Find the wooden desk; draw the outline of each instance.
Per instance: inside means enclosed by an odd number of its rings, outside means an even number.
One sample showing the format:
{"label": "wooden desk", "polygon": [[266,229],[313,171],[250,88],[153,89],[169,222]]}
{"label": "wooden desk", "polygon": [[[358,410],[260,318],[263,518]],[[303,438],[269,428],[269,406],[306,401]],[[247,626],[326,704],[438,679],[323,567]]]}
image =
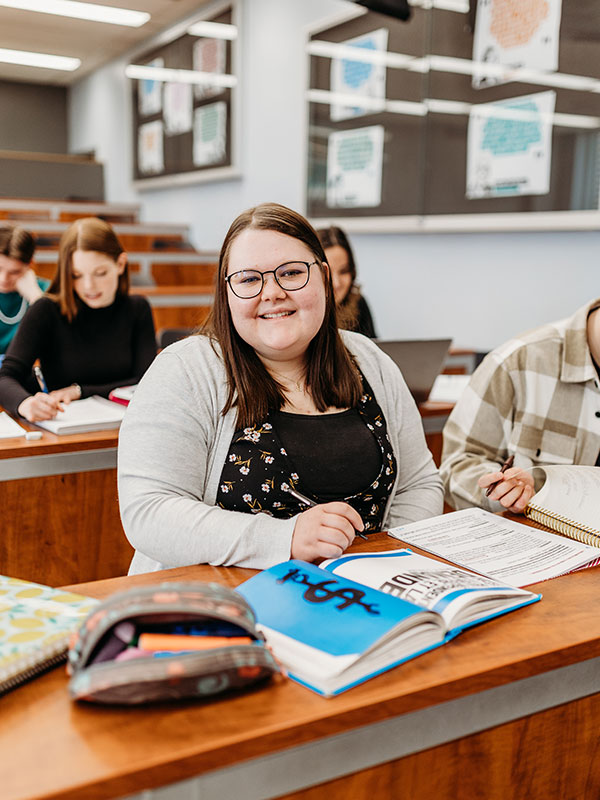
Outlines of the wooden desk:
{"label": "wooden desk", "polygon": [[[195,798],[218,800],[284,797],[288,800],[354,800],[404,797],[443,800],[487,800],[569,798],[596,800],[600,795],[600,766],[597,749],[600,702],[600,617],[593,602],[600,592],[600,569],[591,569],[541,584],[542,602],[501,617],[463,634],[455,641],[392,670],[335,698],[325,699],[283,678],[254,691],[209,701],[127,709],[72,704],[67,697],[65,671],[60,667],[0,699],[0,783],[2,800],[98,800],[135,795],[148,788],[182,784],[153,794],[156,799]],[[234,586],[254,573],[248,570],[198,566],[83,585],[77,589],[99,597],[126,587],[165,580],[197,578]],[[354,549],[394,549],[399,543],[379,533]]]}
{"label": "wooden desk", "polygon": [[[126,574],[133,552],[123,533],[118,508],[116,478],[117,430],[58,436],[44,430],[41,440],[28,442],[23,437],[0,440],[0,490],[2,494],[2,534],[0,538],[0,573],[53,585],[97,579]],[[22,426],[30,430],[38,430],[35,426],[21,420]]]}

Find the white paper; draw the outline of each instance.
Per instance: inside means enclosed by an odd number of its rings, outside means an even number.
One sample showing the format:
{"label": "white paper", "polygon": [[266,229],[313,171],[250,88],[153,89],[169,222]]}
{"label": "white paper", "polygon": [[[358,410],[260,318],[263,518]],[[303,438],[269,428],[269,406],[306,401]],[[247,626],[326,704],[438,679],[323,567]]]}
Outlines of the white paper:
{"label": "white paper", "polygon": [[384,130],[383,126],[379,125],[350,130],[335,132],[329,135],[328,142],[327,169],[327,187],[326,194],[327,204],[330,208],[341,207],[374,207],[381,204],[382,169],[383,160]]}
{"label": "white paper", "polygon": [[436,378],[428,398],[429,401],[450,403],[457,402],[471,379],[471,375],[455,374],[439,374]]}
{"label": "white paper", "polygon": [[176,135],[190,131],[192,127],[192,109],[193,105],[192,84],[177,82],[167,82],[164,86],[164,107],[163,112],[165,124],[165,131],[167,135]]}
{"label": "white paper", "polygon": [[[226,70],[226,41],[222,39],[206,38],[201,38],[193,44],[193,69],[202,73],[224,74]],[[194,95],[196,99],[204,99],[218,95],[224,91],[223,87],[204,85],[194,85]]]}
{"label": "white paper", "polygon": [[[562,0],[478,0],[473,50],[473,61],[505,66],[509,69],[525,68],[543,71],[554,71],[558,69],[559,35],[562,5]],[[487,74],[483,71],[473,74],[473,88],[480,88],[506,82],[511,76],[501,73]]]}
{"label": "white paper", "polygon": [[163,135],[163,125],[162,121],[158,120],[140,126],[138,133],[138,167],[140,171],[145,174],[154,174],[162,172],[164,168]]}
{"label": "white paper", "polygon": [[124,416],[126,410],[125,406],[98,396],[94,396],[65,404],[64,411],[59,412],[55,418],[51,420],[36,422],[38,426],[57,434],[70,433],[118,428]]}
{"label": "white paper", "polygon": [[546,482],[530,501],[531,505],[596,531],[600,531],[600,468],[595,466],[573,465],[551,465],[535,468],[534,473],[539,470],[546,474]]}
{"label": "white paper", "polygon": [[25,435],[27,431],[8,415],[6,412],[2,411],[0,414],[0,439],[20,437]]}
{"label": "white paper", "polygon": [[600,557],[600,548],[592,547],[567,538],[512,521],[478,508],[472,508],[446,514],[389,530],[390,535],[456,563],[487,575],[501,582],[517,586],[524,586],[558,576]]}
{"label": "white paper", "polygon": [[529,195],[547,194],[549,190],[552,140],[552,124],[556,95],[553,90],[492,103],[475,105],[470,110],[467,141],[467,158],[466,195],[469,199]]}
{"label": "white paper", "polygon": [[221,162],[226,156],[226,136],[227,106],[225,102],[221,101],[199,107],[194,112],[193,147],[193,161],[195,166],[203,166]]}
{"label": "white paper", "polygon": [[[332,104],[330,108],[330,116],[333,121],[339,121],[350,118],[376,112],[384,109],[386,93],[386,69],[384,65],[372,64],[362,61],[335,58],[331,60],[330,77],[330,91],[358,99],[365,98],[381,100],[381,108],[365,108],[348,104]],[[388,30],[382,28],[345,41],[340,44],[375,52],[387,52]]]}
{"label": "white paper", "polygon": [[[162,110],[162,82],[153,80],[143,79],[138,81],[138,108],[140,115],[146,116],[158,113]],[[164,58],[156,58],[144,64],[144,66],[164,68]]]}

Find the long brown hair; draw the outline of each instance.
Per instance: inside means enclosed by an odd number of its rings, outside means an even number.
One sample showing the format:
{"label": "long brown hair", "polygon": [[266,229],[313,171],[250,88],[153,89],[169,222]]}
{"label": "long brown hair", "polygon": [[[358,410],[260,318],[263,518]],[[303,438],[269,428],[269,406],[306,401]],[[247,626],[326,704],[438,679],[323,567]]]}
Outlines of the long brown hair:
{"label": "long brown hair", "polygon": [[226,235],[220,252],[214,305],[203,331],[217,340],[221,347],[230,390],[222,413],[226,413],[234,406],[238,410],[236,426],[240,428],[261,422],[270,411],[280,409],[285,403],[284,388],[269,373],[252,347],[239,336],[233,324],[228,299],[228,288],[225,280],[232,243],[244,230],[253,229],[275,231],[302,242],[312,253],[322,274],[326,293],[326,309],[320,329],[309,344],[306,354],[306,385],[318,410],[323,412],[330,407],[346,408],[358,405],[362,391],[359,373],[339,334],[332,286],[323,251],[315,230],[300,214],[284,206],[273,203],[264,203],[242,213],[235,219]]}
{"label": "long brown hair", "polygon": [[14,226],[8,225],[0,227],[0,255],[15,259],[25,264],[30,264],[35,250],[35,240],[31,233],[19,226]]}
{"label": "long brown hair", "polygon": [[[57,271],[47,293],[59,304],[61,312],[71,322],[76,315],[78,310],[75,292],[73,287],[72,264],[72,258],[75,250],[91,251],[102,253],[106,255],[116,262],[119,257],[124,250],[112,227],[106,221],[93,217],[85,217],[77,220],[62,234],[59,245],[59,257]],[[129,279],[128,266],[126,266],[118,281],[117,294],[128,294],[129,288]]]}
{"label": "long brown hair", "polygon": [[356,330],[359,314],[360,286],[356,283],[357,273],[355,259],[350,243],[344,231],[336,226],[330,226],[316,231],[318,237],[324,250],[337,246],[342,247],[346,254],[351,277],[351,284],[346,295],[337,307],[339,328],[349,330]]}

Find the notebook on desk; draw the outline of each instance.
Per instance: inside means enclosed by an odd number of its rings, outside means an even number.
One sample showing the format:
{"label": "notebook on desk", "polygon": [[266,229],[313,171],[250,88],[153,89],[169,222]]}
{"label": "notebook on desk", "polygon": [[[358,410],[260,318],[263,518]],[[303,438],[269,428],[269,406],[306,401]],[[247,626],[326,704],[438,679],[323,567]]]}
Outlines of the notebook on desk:
{"label": "notebook on desk", "polygon": [[126,411],[126,407],[122,405],[95,395],[81,400],[73,401],[68,404],[64,404],[63,410],[59,412],[54,419],[36,422],[37,426],[44,428],[54,434],[72,434],[114,429],[118,429]]}
{"label": "notebook on desk", "polygon": [[435,380],[442,368],[443,363],[453,339],[446,339],[408,340],[386,340],[378,339],[374,340],[382,350],[388,354],[400,369],[409,389],[417,403],[424,402],[428,398]]}

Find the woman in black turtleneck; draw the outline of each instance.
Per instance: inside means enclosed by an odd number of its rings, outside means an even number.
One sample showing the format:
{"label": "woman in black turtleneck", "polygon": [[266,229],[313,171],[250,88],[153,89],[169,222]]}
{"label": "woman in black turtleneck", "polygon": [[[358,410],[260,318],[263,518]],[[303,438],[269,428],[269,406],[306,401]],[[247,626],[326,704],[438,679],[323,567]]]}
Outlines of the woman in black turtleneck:
{"label": "woman in black turtleneck", "polygon": [[[10,412],[19,414],[31,422],[55,418],[61,404],[96,394],[107,396],[114,387],[138,383],[156,354],[155,335],[150,306],[143,297],[128,295],[129,284],[127,256],[111,226],[98,218],[86,218],[75,221],[61,237],[57,272],[47,294],[30,307],[22,321],[5,357],[0,373],[0,404]],[[32,377],[32,366],[38,358],[48,391],[40,391]]]}

